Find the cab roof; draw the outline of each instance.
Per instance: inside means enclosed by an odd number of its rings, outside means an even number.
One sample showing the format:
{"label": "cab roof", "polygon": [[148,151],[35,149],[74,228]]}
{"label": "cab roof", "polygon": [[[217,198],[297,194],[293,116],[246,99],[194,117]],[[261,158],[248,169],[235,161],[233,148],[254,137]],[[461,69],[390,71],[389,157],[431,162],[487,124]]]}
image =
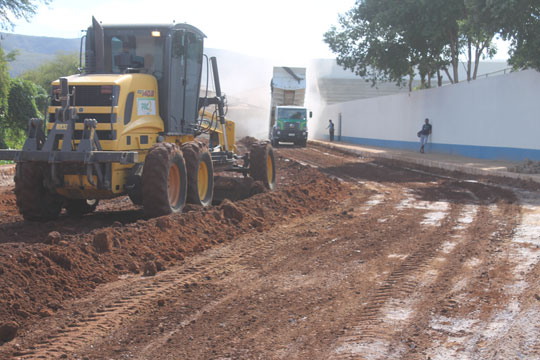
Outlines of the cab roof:
{"label": "cab roof", "polygon": [[186,23],[176,23],[168,24],[162,23],[164,24],[101,24],[104,30],[111,29],[142,29],[155,30],[159,29],[180,30],[184,30],[192,32],[206,38],[206,35],[200,30],[194,26],[190,25]]}

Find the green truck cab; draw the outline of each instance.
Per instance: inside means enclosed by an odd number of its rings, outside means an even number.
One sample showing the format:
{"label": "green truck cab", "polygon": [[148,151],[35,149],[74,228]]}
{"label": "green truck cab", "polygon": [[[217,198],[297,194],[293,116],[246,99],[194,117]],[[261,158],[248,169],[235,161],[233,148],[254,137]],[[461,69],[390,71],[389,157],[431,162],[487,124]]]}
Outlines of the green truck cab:
{"label": "green truck cab", "polygon": [[[305,107],[295,106],[276,106],[275,111],[273,111],[274,119],[274,124],[271,130],[270,139],[273,146],[277,146],[281,142],[291,142],[299,146],[305,147],[307,142],[308,134],[307,119],[308,121],[308,112]],[[312,118],[312,113],[309,111],[309,117]]]}

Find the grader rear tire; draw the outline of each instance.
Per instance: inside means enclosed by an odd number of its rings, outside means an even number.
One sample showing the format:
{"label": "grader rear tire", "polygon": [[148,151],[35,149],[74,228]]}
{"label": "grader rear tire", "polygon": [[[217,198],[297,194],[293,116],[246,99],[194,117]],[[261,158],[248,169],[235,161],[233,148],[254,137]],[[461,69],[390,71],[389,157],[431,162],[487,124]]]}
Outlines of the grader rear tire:
{"label": "grader rear tire", "polygon": [[32,221],[44,221],[53,220],[57,218],[61,212],[62,204],[61,198],[52,193],[44,186],[45,172],[45,166],[39,163],[33,162],[26,162],[16,164],[15,189],[16,201],[19,211],[25,220]]}
{"label": "grader rear tire", "polygon": [[146,157],[143,169],[142,178],[142,199],[145,215],[150,217],[154,217],[181,212],[186,202],[187,186],[187,173],[184,158],[180,149],[175,144],[167,143],[156,143],[150,150]]}
{"label": "grader rear tire", "polygon": [[252,145],[249,157],[250,163],[250,175],[254,180],[262,181],[266,188],[272,190],[275,188],[276,180],[276,172],[275,161],[272,146],[267,142],[259,142]]}
{"label": "grader rear tire", "polygon": [[188,182],[187,195],[187,202],[193,204],[204,206],[212,205],[214,185],[214,173],[211,155],[206,144],[196,141],[192,141],[182,145],[182,151],[186,164]]}

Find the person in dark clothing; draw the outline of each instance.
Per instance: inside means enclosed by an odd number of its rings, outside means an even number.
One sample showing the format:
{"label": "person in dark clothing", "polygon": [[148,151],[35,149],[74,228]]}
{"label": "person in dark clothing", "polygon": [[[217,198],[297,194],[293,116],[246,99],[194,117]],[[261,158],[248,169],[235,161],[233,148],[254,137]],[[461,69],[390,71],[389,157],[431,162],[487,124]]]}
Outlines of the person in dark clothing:
{"label": "person in dark clothing", "polygon": [[327,127],[329,130],[330,141],[333,142],[334,140],[334,124],[330,118],[329,123],[329,125]]}
{"label": "person in dark clothing", "polygon": [[122,41],[122,49],[120,53],[114,56],[114,65],[118,67],[119,71],[123,73],[130,68],[144,68],[144,57],[138,56],[135,55],[135,42],[134,38],[124,38]]}
{"label": "person in dark clothing", "polygon": [[425,123],[422,127],[421,131],[419,131],[417,135],[420,137],[421,146],[420,149],[420,153],[424,153],[424,147],[428,140],[429,136],[432,132],[432,126],[433,125],[429,124],[429,120],[430,119],[426,118]]}

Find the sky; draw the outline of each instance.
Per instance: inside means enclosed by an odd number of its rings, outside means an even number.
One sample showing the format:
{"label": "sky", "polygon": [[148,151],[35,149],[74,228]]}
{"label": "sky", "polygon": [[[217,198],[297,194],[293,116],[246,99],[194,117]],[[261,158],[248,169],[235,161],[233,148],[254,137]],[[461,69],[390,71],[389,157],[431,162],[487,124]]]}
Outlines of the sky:
{"label": "sky", "polygon": [[[104,23],[161,23],[186,22],[197,27],[206,34],[205,47],[224,49],[257,57],[262,57],[293,66],[306,66],[310,59],[319,58],[336,58],[323,41],[323,35],[333,25],[338,24],[338,14],[344,13],[355,5],[355,0],[272,0],[268,1],[246,0],[97,0],[53,0],[49,5],[40,5],[36,15],[28,22],[21,20],[16,21],[14,32],[19,34],[71,38],[78,38],[82,36],[81,30],[86,29],[91,23],[92,15]],[[501,41],[496,41],[499,51],[493,60],[503,60],[507,58],[508,44]]]}
{"label": "sky", "polygon": [[29,23],[23,20],[17,21],[13,32],[18,34],[70,38],[77,38],[81,36],[81,31],[90,25],[92,15],[104,23],[161,23],[186,22],[197,27],[206,34],[205,47],[224,49],[254,56],[282,60],[293,66],[303,66],[312,58],[335,58],[322,39],[325,32],[334,24],[338,23],[338,14],[345,12],[354,6],[355,0],[274,0],[268,1],[246,0],[208,0],[204,1],[190,0],[94,0],[90,1],[72,0],[54,0],[48,5],[41,5],[36,14]]}

